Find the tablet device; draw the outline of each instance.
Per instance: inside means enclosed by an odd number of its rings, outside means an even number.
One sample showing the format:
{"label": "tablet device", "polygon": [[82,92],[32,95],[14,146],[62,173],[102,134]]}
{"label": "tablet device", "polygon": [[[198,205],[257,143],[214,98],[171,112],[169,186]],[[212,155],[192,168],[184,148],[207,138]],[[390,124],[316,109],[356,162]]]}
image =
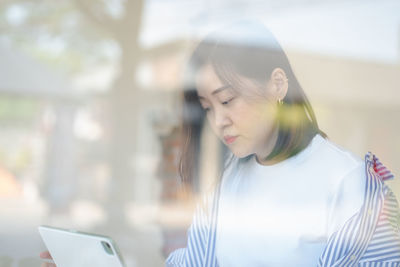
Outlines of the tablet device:
{"label": "tablet device", "polygon": [[53,258],[54,263],[59,267],[126,267],[116,245],[110,237],[94,234],[75,231],[47,226],[38,226],[39,232],[46,246]]}

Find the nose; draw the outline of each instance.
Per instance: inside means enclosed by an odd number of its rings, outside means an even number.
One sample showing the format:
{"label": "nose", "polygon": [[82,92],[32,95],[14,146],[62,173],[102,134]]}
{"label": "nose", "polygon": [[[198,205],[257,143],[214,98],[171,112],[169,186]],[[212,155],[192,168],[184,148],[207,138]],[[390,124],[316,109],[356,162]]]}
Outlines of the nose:
{"label": "nose", "polygon": [[214,120],[215,126],[219,129],[223,129],[224,127],[229,126],[232,122],[227,111],[226,111],[222,108],[218,108],[220,109],[215,109],[214,114]]}

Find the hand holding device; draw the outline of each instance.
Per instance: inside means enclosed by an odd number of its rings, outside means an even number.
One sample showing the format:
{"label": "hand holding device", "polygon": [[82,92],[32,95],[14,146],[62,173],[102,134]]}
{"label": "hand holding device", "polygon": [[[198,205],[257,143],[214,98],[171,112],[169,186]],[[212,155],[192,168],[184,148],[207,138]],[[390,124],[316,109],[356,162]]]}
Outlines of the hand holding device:
{"label": "hand holding device", "polygon": [[40,234],[45,244],[49,251],[41,253],[41,257],[45,259],[53,259],[55,263],[48,262],[44,263],[44,267],[72,267],[70,266],[79,267],[124,267],[124,263],[116,245],[111,238],[105,236],[80,232],[72,230],[63,229],[46,226],[40,226],[39,229]]}

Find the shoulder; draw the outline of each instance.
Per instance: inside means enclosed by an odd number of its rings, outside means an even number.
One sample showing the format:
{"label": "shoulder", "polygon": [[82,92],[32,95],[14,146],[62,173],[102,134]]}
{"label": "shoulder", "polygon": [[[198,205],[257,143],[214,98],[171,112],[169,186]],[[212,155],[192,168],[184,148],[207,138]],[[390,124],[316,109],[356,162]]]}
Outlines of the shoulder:
{"label": "shoulder", "polygon": [[357,195],[364,194],[365,176],[365,161],[359,156],[347,149],[325,138],[321,157],[325,159],[329,165],[329,169],[336,175],[333,175],[331,183],[332,193],[337,197],[340,195],[348,195],[346,194],[355,195],[357,192]]}
{"label": "shoulder", "polygon": [[326,159],[334,164],[339,165],[338,167],[347,168],[351,168],[360,164],[363,160],[362,158],[349,150],[334,142],[327,138],[319,137],[324,140],[322,140],[321,144],[322,143],[320,152],[325,158]]}
{"label": "shoulder", "polygon": [[332,189],[332,194],[336,201],[338,201],[346,199],[357,198],[359,199],[364,196],[365,190],[366,179],[365,172],[365,162],[361,161],[352,168],[347,171],[344,175],[338,178],[335,185]]}
{"label": "shoulder", "polygon": [[321,168],[324,172],[329,180],[329,185],[331,189],[335,189],[342,183],[347,183],[351,184],[358,183],[359,185],[363,182],[363,178],[365,162],[362,158],[349,150],[335,143],[329,139],[326,139],[319,135],[320,141],[318,147],[312,157],[315,164],[316,168]]}

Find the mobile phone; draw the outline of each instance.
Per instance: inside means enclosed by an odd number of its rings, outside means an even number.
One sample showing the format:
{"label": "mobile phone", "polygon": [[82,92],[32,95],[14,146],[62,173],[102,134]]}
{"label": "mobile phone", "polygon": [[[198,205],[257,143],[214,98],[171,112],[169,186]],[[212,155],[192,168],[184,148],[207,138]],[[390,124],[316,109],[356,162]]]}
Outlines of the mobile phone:
{"label": "mobile phone", "polygon": [[38,227],[39,232],[57,267],[125,267],[122,257],[114,241],[109,237],[96,234],[88,233],[42,225]]}

